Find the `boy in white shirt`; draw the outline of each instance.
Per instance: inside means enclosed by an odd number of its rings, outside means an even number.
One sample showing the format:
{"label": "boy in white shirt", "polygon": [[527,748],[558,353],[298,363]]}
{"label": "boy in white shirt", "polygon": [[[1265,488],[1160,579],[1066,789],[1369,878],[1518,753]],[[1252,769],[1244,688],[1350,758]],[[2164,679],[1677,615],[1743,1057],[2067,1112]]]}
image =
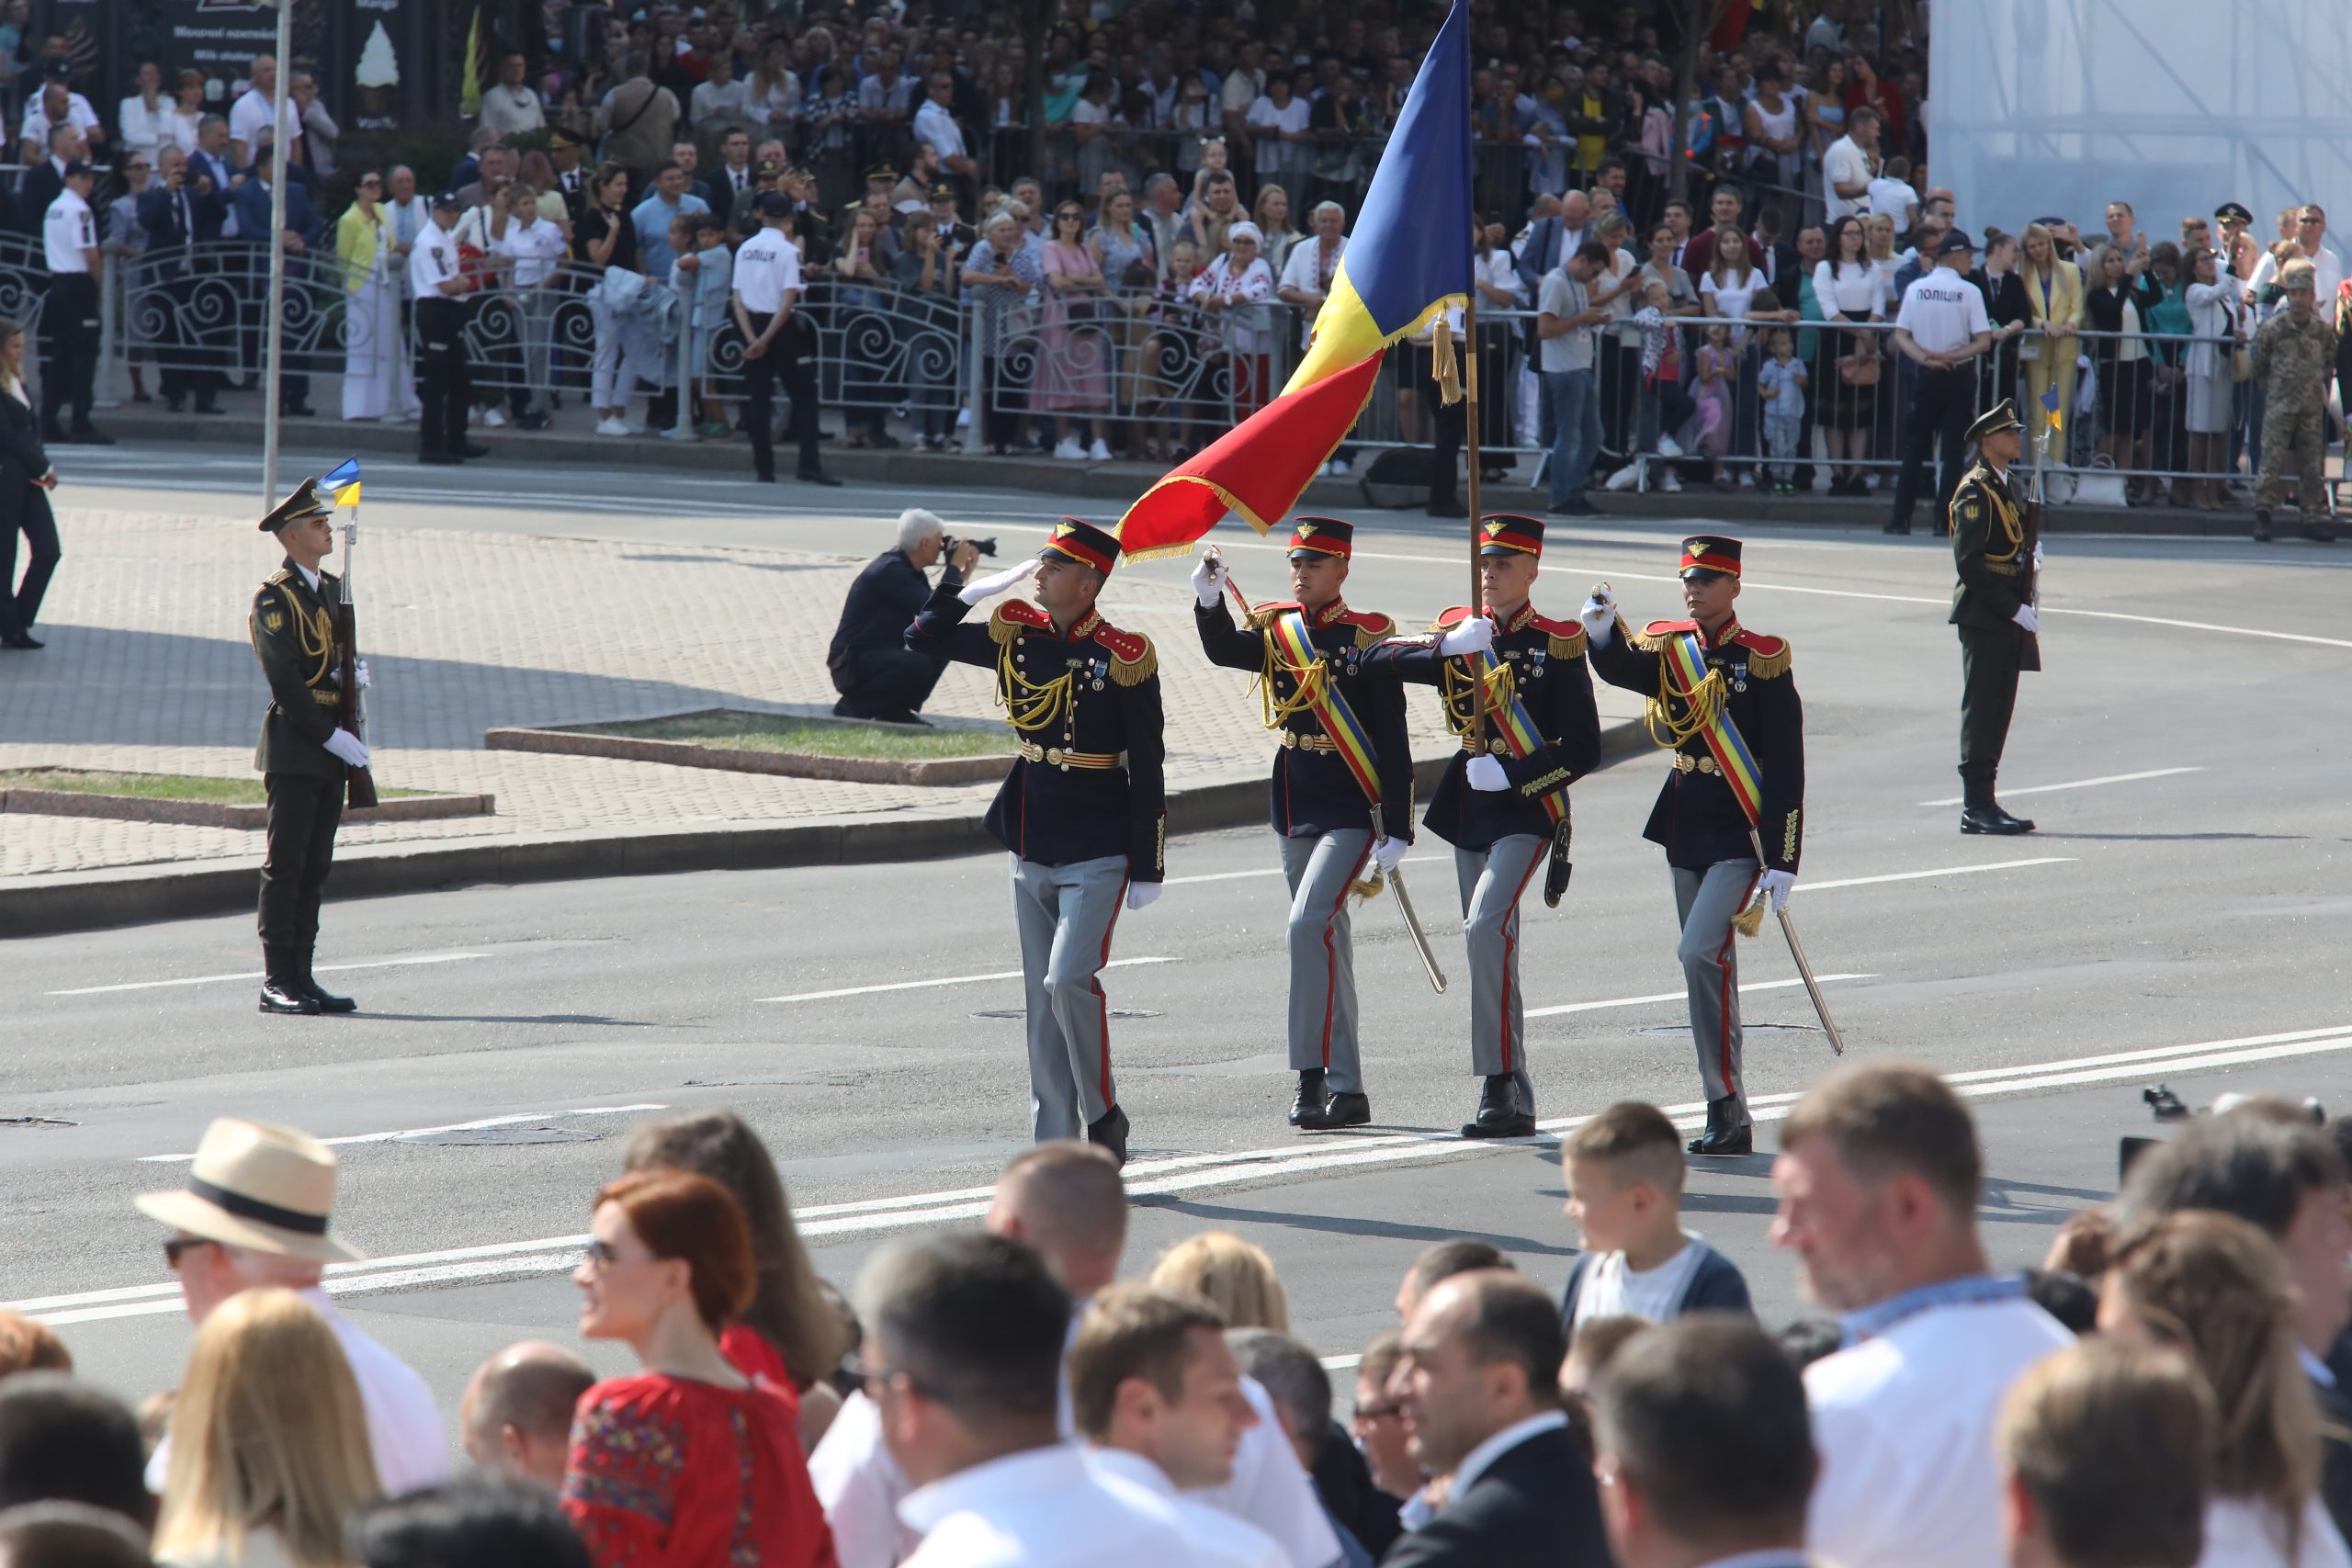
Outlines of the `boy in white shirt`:
{"label": "boy in white shirt", "polygon": [[1907,157],[1896,156],[1887,160],[1880,174],[1869,181],[1868,213],[1889,215],[1896,219],[1898,232],[1907,232],[1915,224],[1917,209],[1917,193],[1911,182],[1912,166]]}
{"label": "boy in white shirt", "polygon": [[1565,1212],[1579,1225],[1586,1248],[1572,1267],[1563,1295],[1562,1317],[1572,1342],[1579,1324],[1600,1317],[1632,1316],[1660,1323],[1698,1309],[1753,1313],[1747,1288],[1736,1265],[1679,1223],[1679,1206],[1686,1169],[1681,1136],[1670,1119],[1651,1104],[1628,1101],[1612,1105],[1563,1140],[1562,1160],[1568,1197]]}

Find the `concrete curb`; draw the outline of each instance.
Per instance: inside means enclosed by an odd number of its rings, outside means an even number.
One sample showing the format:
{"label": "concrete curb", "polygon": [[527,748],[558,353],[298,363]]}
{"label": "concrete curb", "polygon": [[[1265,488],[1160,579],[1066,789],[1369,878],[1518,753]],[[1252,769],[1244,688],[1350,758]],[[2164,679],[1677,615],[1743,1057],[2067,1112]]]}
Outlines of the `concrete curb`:
{"label": "concrete curb", "polygon": [[[857,484],[921,484],[956,491],[1025,490],[1083,499],[1130,502],[1164,474],[1163,466],[1125,460],[1077,465],[1042,457],[1001,458],[911,450],[860,451],[831,443],[823,453],[828,471]],[[1600,521],[1707,520],[1745,525],[1874,527],[1883,525],[1892,500],[1887,491],[1855,499],[1806,493],[1782,500],[1754,489],[1723,491],[1695,483],[1674,494],[1591,491]],[[683,452],[696,452],[695,466],[707,469],[731,453],[750,478],[749,444],[734,438],[682,444],[653,435],[616,438],[553,431],[524,432],[511,427],[469,431],[492,455],[478,461],[500,465],[675,468]],[[2208,513],[2157,507],[2097,507],[2070,504],[2045,508],[2044,531],[2224,536],[2250,534],[2251,509]],[[282,421],[281,440],[288,450],[371,455],[413,464],[416,451],[416,426],[313,418]],[[235,413],[218,419],[124,409],[108,413],[104,427],[125,441],[262,442],[260,417]],[[1419,517],[1418,509],[1381,509],[1365,503],[1360,475],[1314,479],[1297,506],[1376,518],[1385,511]],[[1508,480],[1481,487],[1487,510],[1542,514],[1549,502],[1544,488]],[[1931,502],[1914,523],[1932,535]]]}
{"label": "concrete curb", "polygon": [[[976,812],[872,818],[827,818],[784,824],[716,827],[631,833],[555,833],[486,840],[356,847],[337,856],[327,896],[334,901],[479,883],[502,884],[736,869],[766,869],[925,860],[979,852],[995,847]],[[257,891],[256,859],[192,864],[175,863],[17,878],[0,895],[0,939],[61,933],[250,909]],[[1253,825],[1265,819],[1265,776],[1251,773],[1170,792],[1168,801],[1170,835]],[[1639,720],[1620,720],[1601,728],[1601,766],[1648,749],[1648,736]],[[1449,758],[1440,755],[1416,763],[1417,793],[1426,800]]]}
{"label": "concrete curb", "polygon": [[[17,786],[0,790],[0,813],[33,814],[255,830],[266,827],[266,806],[109,795]],[[384,798],[375,807],[345,811],[343,820],[354,824],[440,819],[458,817],[495,815],[495,795],[484,794],[411,795]]]}

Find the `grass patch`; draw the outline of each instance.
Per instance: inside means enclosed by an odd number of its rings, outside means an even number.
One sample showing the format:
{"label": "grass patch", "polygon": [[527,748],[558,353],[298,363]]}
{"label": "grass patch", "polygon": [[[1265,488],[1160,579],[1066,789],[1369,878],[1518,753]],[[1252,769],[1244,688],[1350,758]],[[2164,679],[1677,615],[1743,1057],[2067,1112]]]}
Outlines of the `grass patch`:
{"label": "grass patch", "polygon": [[[190,775],[34,768],[0,771],[0,788],[15,787],[82,794],[197,802],[236,806],[266,804],[266,797],[261,777],[227,778]],[[432,792],[378,786],[380,797],[419,796]]]}
{"label": "grass patch", "polygon": [[1012,746],[1004,734],[988,730],[922,728],[892,725],[862,725],[727,710],[667,717],[574,726],[581,732],[639,739],[686,742],[719,749],[897,761],[912,761],[1009,754]]}

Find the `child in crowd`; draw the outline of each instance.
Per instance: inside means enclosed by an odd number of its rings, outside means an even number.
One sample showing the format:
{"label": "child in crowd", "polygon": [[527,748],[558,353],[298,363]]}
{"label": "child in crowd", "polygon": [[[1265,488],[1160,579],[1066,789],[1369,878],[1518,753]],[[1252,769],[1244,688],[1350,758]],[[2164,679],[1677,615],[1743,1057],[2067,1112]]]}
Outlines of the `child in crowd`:
{"label": "child in crowd", "polygon": [[694,433],[707,440],[729,434],[721,402],[712,390],[710,372],[713,338],[729,319],[732,263],[723,220],[712,214],[682,214],[671,220],[670,240],[675,257],[669,281],[689,316],[689,361],[681,373],[682,395],[699,395],[702,417]]}
{"label": "child in crowd", "polygon": [[1706,326],[1704,342],[1695,357],[1697,378],[1694,411],[1683,443],[1687,448],[1712,460],[1712,480],[1717,487],[1727,487],[1730,481],[1721,460],[1727,452],[1732,426],[1731,399],[1736,385],[1738,355],[1732,346],[1729,325],[1720,322]]}
{"label": "child in crowd", "polygon": [[1770,477],[1774,492],[1782,495],[1794,494],[1792,460],[1802,446],[1807,373],[1804,363],[1796,358],[1793,334],[1785,328],[1772,330],[1768,342],[1770,358],[1758,368],[1758,383],[1767,450],[1771,457]]}
{"label": "child in crowd", "polygon": [[1563,1143],[1562,1158],[1568,1200],[1565,1210],[1581,1229],[1586,1251],[1574,1261],[1565,1290],[1561,1315],[1573,1341],[1582,1323],[1597,1318],[1631,1316],[1660,1323],[1698,1309],[1753,1313],[1748,1290],[1736,1266],[1680,1224],[1679,1210],[1686,1169],[1681,1134],[1660,1110],[1644,1102],[1619,1102],[1573,1132]]}

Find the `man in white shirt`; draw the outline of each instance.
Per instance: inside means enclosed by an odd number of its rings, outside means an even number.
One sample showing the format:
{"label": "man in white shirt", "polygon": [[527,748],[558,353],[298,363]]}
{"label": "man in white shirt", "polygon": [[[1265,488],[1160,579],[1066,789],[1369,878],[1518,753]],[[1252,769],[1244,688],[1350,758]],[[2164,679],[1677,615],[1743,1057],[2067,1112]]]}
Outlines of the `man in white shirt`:
{"label": "man in white shirt", "polygon": [[1135,1485],[1099,1477],[1080,1448],[1062,1439],[1056,1408],[1070,1303],[1035,1249],[1002,1236],[960,1234],[900,1244],[880,1254],[864,1271],[858,1294],[867,1335],[862,1355],[865,1390],[888,1451],[916,1488],[898,1505],[898,1517],[922,1542],[905,1561],[906,1568],[1100,1568],[1102,1564],[1188,1568],[1204,1561],[1189,1543],[1172,1504]]}
{"label": "man in white shirt", "polygon": [[510,52],[502,59],[500,82],[483,92],[478,125],[494,131],[503,138],[537,130],[545,125],[544,103],[540,94],[527,84],[528,68],[526,57],[521,52]]}
{"label": "man in white shirt", "polygon": [[[2328,223],[2323,208],[2309,203],[2297,211],[2295,239],[2313,266],[2315,296],[2323,310],[2330,310],[2345,274],[2344,260],[2324,243]],[[2265,251],[2245,288],[2248,298],[2257,298],[2263,287],[2278,282],[2278,258]]]}
{"label": "man in white shirt", "polygon": [[[299,139],[303,130],[291,103],[281,101],[277,93],[276,62],[273,54],[256,54],[252,62],[248,90],[232,102],[228,118],[231,162],[239,171],[250,166],[261,142],[260,132],[269,128],[275,110],[282,135]],[[289,164],[299,161],[300,151],[299,141],[288,141],[288,153]]]}
{"label": "man in white shirt", "polygon": [[1241,1370],[1224,1337],[1225,1319],[1210,1303],[1194,1295],[1136,1286],[1115,1286],[1099,1294],[1084,1313],[1068,1359],[1076,1420],[1099,1472],[1170,1504],[1204,1562],[1221,1568],[1289,1568],[1290,1559],[1266,1532],[1181,1493],[1178,1489],[1216,1485],[1230,1480],[1238,1443],[1259,1418],[1241,1391]]}
{"label": "man in white shirt", "polygon": [[1589,286],[1609,265],[1607,250],[1597,241],[1587,241],[1564,265],[1552,268],[1542,278],[1536,332],[1540,345],[1544,391],[1554,434],[1550,467],[1550,512],[1571,515],[1593,515],[1597,511],[1583,495],[1602,436],[1595,365],[1596,328],[1609,318],[1608,310],[1589,304]]}
{"label": "man in white shirt", "polygon": [[541,402],[548,389],[552,321],[560,298],[557,275],[570,246],[560,228],[538,215],[537,188],[519,183],[505,188],[493,201],[493,208],[503,208],[503,219],[493,220],[494,231],[488,253],[508,267],[507,284],[519,312],[525,363],[524,381],[511,394],[511,404],[517,425],[527,430],[544,429],[550,420]]}
{"label": "man in white shirt", "polygon": [[1833,226],[1843,216],[1866,212],[1870,200],[1870,184],[1879,166],[1878,144],[1879,118],[1876,110],[1861,106],[1849,115],[1847,132],[1825,149],[1822,163],[1826,222]]}
{"label": "man in white shirt", "polygon": [[95,109],[82,95],[72,92],[62,80],[49,81],[26,113],[19,133],[21,161],[28,164],[38,164],[50,146],[50,130],[58,124],[72,123],[92,147],[102,147],[107,137]]}
{"label": "man in white shirt", "polygon": [[1294,244],[1286,259],[1277,289],[1277,299],[1298,309],[1300,348],[1309,345],[1316,318],[1327,298],[1347,244],[1344,209],[1337,201],[1319,202],[1311,214],[1312,238]]}
{"label": "man in white shirt", "polygon": [[[62,188],[45,211],[42,231],[46,264],[51,274],[42,306],[42,412],[45,440],[111,446],[114,439],[93,428],[90,420],[100,342],[99,252],[94,214],[89,202],[95,175],[87,164],[77,159],[64,164]],[[70,405],[73,422],[70,434],[59,426],[60,413]]]}
{"label": "man in white shirt", "polygon": [[1819,1083],[1791,1110],[1771,1175],[1779,1203],[1771,1236],[1797,1256],[1808,1296],[1844,1315],[1846,1348],[1813,1364],[1804,1374],[1822,1471],[1814,1491],[1807,1541],[1832,1562],[1928,1568],[1978,1568],[2001,1562],[1999,1488],[1993,1437],[2003,1395],[2027,1367],[2073,1342],[2068,1331],[2026,1297],[2022,1275],[1992,1275],[1976,1229],[1984,1171],[1973,1120],[1962,1100],[1928,1068],[1880,1057],[1842,1068]]}
{"label": "man in white shirt", "polygon": [[[446,1434],[428,1386],[414,1371],[342,1315],[320,1285],[326,1262],[356,1260],[362,1255],[328,1232],[337,1164],[332,1149],[296,1129],[231,1118],[213,1121],[198,1147],[185,1190],[140,1196],[135,1201],[140,1212],[174,1228],[164,1253],[177,1277],[189,1317],[200,1326],[220,1304],[244,1290],[277,1286],[295,1290],[328,1320],[351,1366],[365,1410],[378,1474],[390,1495],[442,1482],[449,1477]],[[160,1494],[170,1454],[168,1436],[150,1462],[149,1484]]]}
{"label": "man in white shirt", "polygon": [[934,71],[927,80],[925,99],[914,113],[912,130],[916,139],[932,148],[941,171],[968,182],[977,175],[977,165],[969,152],[961,131],[953,116],[954,77],[945,71]]}
{"label": "man in white shirt", "polygon": [[1937,265],[1908,284],[1899,308],[1894,337],[1896,349],[1918,367],[1904,435],[1903,460],[1885,534],[1907,534],[1923,469],[1932,448],[1940,455],[1941,472],[1936,485],[1936,531],[1942,532],[1949,503],[1964,470],[1965,433],[1974,415],[1975,373],[1969,362],[1986,352],[1993,339],[1984,295],[1967,276],[1973,263],[1973,243],[1964,231],[1953,228],[1936,241]]}
{"label": "man in white shirt", "polygon": [[796,310],[803,288],[800,254],[793,235],[794,203],[780,191],[762,192],[754,207],[763,227],[738,251],[732,279],[731,308],[744,340],[745,418],[758,480],[773,483],[773,387],[781,379],[791,400],[792,434],[799,445],[799,479],[820,484],[837,483],[821,470],[818,448],[818,389],[813,326]]}
{"label": "man in white shirt", "polygon": [[1219,91],[1224,130],[1241,149],[1251,145],[1246,118],[1250,108],[1265,92],[1267,74],[1262,63],[1263,52],[1259,41],[1246,38],[1237,48],[1234,69],[1224,76]]}
{"label": "man in white shirt", "polygon": [[[1041,1144],[1015,1156],[1000,1178],[985,1224],[991,1233],[1022,1241],[1041,1252],[1067,1293],[1082,1305],[1116,1279],[1126,1234],[1127,1202],[1115,1161],[1101,1147],[1071,1141]],[[1231,1481],[1193,1495],[1272,1535],[1298,1568],[1325,1568],[1340,1558],[1340,1549],[1297,1457],[1283,1438],[1264,1389],[1245,1378],[1242,1390],[1260,1421],[1242,1434]],[[854,1394],[810,1459],[811,1478],[832,1526],[841,1568],[888,1568],[903,1553],[893,1549],[897,1520],[890,1510],[907,1485],[878,1438],[872,1404]],[[1064,1435],[1074,1432],[1074,1413],[1065,1383],[1060,1416]]]}

